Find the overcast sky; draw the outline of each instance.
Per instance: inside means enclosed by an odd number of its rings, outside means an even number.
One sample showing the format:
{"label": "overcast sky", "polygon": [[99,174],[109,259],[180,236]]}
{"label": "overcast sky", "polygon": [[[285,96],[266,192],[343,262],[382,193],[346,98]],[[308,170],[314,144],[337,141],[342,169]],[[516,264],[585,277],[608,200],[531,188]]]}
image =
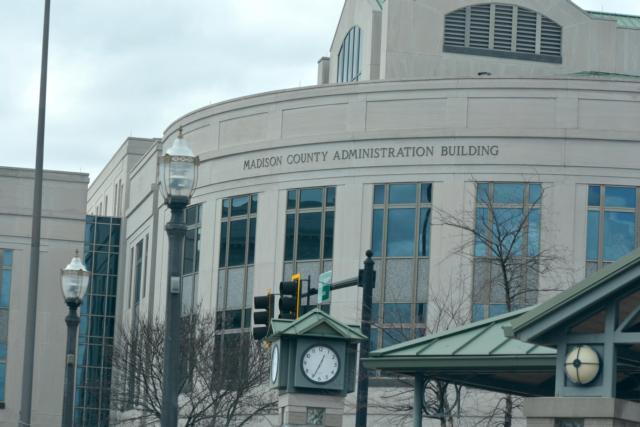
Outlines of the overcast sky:
{"label": "overcast sky", "polygon": [[[127,136],[159,137],[173,120],[194,109],[230,98],[259,92],[316,84],[317,59],[327,54],[344,0],[52,0],[51,30],[44,168],[88,172],[92,180]],[[0,5],[0,153],[0,166],[34,167],[37,121],[43,9],[44,0],[1,0]],[[577,4],[587,9],[640,15],[640,0],[576,0]]]}

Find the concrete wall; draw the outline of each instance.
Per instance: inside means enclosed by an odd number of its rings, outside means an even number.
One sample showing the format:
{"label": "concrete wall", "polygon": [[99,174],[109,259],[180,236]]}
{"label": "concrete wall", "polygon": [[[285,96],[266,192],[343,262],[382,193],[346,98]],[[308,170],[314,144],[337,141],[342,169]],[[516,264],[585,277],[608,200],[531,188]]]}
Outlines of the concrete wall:
{"label": "concrete wall", "polygon": [[[59,424],[62,410],[64,363],[66,336],[66,326],[64,320],[67,309],[62,297],[59,281],[60,269],[67,265],[77,249],[82,253],[83,248],[88,178],[86,174],[60,172],[44,172],[41,243],[34,375],[32,407],[32,425],[46,427]],[[20,406],[22,367],[24,354],[27,293],[29,277],[32,202],[33,196],[33,170],[1,167],[0,172],[0,248],[14,250],[9,315],[9,329],[5,393],[5,408],[0,410],[0,426],[17,426]]]}
{"label": "concrete wall", "polygon": [[[556,64],[443,52],[445,15],[459,8],[480,3],[491,3],[474,0],[396,0],[385,4],[382,12],[379,54],[380,58],[380,78],[387,80],[401,80],[435,78],[468,77],[476,76],[481,72],[487,72],[499,77],[520,77],[568,74],[587,71],[640,75],[640,57],[635,52],[640,39],[640,30],[618,28],[615,19],[595,19],[567,0],[515,0],[506,2],[537,11],[558,23],[563,29],[562,64]],[[366,55],[362,63],[366,71],[360,80],[378,79],[370,73],[370,57],[372,48],[377,48],[371,38],[377,39],[375,27],[369,25],[376,10],[368,0],[347,0],[332,45],[330,82],[336,82],[337,57],[344,36],[353,25],[359,25],[363,30],[363,47]]]}

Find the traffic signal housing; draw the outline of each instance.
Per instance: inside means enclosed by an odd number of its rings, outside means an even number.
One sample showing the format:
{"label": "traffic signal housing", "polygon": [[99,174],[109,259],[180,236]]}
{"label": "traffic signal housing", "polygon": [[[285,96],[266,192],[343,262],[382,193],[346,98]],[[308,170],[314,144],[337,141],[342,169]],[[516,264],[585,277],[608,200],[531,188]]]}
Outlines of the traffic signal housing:
{"label": "traffic signal housing", "polygon": [[267,336],[271,321],[274,315],[275,301],[275,296],[269,291],[266,296],[258,296],[254,297],[254,305],[253,320],[254,318],[253,337],[256,340],[262,340]]}
{"label": "traffic signal housing", "polygon": [[284,281],[280,282],[280,293],[279,308],[280,312],[279,317],[281,319],[292,319],[294,320],[298,318],[300,314],[300,303],[302,283],[300,274],[293,274],[290,281]]}

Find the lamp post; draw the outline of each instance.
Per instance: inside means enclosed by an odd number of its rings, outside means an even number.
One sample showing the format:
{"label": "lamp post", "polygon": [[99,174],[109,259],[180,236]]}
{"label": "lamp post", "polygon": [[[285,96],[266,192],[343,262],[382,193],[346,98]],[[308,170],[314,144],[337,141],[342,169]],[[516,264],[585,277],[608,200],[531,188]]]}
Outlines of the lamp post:
{"label": "lamp post", "polygon": [[161,418],[161,427],[176,427],[178,418],[178,375],[179,323],[181,303],[180,299],[182,270],[183,244],[186,231],[185,218],[185,210],[190,201],[197,179],[197,166],[199,161],[185,142],[180,128],[177,137],[172,145],[161,158],[160,164],[161,188],[167,205],[171,211],[171,219],[165,227],[169,240],[168,267],[168,276],[165,323],[163,375],[163,388]]}
{"label": "lamp post", "polygon": [[69,312],[65,319],[67,326],[67,339],[65,369],[65,376],[62,419],[62,427],[71,427],[73,418],[73,394],[75,374],[75,356],[77,333],[79,321],[77,310],[81,303],[88,286],[90,274],[87,270],[78,256],[77,250],[75,255],[70,262],[61,272],[60,279],[63,296],[66,303],[69,308]]}

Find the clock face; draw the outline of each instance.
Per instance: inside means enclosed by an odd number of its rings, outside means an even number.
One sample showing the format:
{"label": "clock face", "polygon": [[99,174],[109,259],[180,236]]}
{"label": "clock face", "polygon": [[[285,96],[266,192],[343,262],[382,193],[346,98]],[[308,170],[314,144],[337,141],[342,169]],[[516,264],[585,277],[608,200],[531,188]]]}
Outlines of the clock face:
{"label": "clock face", "polygon": [[271,376],[271,382],[274,383],[276,382],[278,373],[279,357],[279,346],[275,344],[272,348],[272,352],[271,357],[272,355]]}
{"label": "clock face", "polygon": [[302,369],[304,374],[310,381],[321,384],[327,383],[336,377],[340,367],[340,361],[335,351],[328,347],[323,345],[317,345],[310,348],[303,354],[302,363]]}

